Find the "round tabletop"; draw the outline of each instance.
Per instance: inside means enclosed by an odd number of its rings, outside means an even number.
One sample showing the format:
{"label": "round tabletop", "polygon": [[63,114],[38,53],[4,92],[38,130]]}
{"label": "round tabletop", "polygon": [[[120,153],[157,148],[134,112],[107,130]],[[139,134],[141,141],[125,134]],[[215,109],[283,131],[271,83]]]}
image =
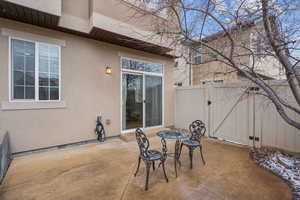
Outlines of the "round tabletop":
{"label": "round tabletop", "polygon": [[158,136],[162,138],[169,139],[185,139],[189,137],[189,135],[185,132],[177,130],[163,130],[165,131],[161,131],[157,133],[157,137]]}

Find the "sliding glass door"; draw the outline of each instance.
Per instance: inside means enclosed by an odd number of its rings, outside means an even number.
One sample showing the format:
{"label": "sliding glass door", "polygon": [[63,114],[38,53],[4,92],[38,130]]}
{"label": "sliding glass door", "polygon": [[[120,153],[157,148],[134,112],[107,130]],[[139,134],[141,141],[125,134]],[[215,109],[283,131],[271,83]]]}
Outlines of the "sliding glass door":
{"label": "sliding glass door", "polygon": [[143,127],[143,76],[134,74],[123,73],[122,78],[122,96],[123,104],[122,102],[123,124],[123,130],[132,129],[140,127]]}
{"label": "sliding glass door", "polygon": [[152,76],[146,75],[145,78],[145,122],[146,127],[157,126],[162,125],[162,77],[158,76]]}
{"label": "sliding glass door", "polygon": [[142,61],[139,61],[127,59],[122,59],[122,117],[122,131],[131,130],[137,128],[153,127],[157,126],[161,126],[163,123],[163,84],[162,65],[156,64],[143,63]]}

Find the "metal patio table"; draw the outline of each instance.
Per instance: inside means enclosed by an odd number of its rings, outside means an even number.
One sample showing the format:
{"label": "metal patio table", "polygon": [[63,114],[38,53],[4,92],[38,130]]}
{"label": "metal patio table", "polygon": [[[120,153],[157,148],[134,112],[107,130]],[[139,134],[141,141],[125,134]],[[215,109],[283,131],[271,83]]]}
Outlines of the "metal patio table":
{"label": "metal patio table", "polygon": [[181,165],[179,158],[180,158],[180,147],[181,141],[188,138],[189,136],[186,132],[178,130],[165,130],[157,133],[157,136],[161,137],[159,138],[170,139],[174,139],[176,140],[175,145],[175,149],[174,153],[167,153],[168,156],[173,157],[174,157],[174,160],[175,174],[177,178],[177,164]]}

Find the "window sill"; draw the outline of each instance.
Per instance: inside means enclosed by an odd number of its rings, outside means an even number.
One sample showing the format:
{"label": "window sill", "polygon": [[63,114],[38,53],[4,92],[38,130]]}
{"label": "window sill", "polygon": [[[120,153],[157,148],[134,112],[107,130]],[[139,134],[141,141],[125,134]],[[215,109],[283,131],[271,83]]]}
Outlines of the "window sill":
{"label": "window sill", "polygon": [[61,109],[66,108],[66,104],[64,101],[50,102],[10,102],[4,101],[2,102],[1,103],[1,110],[5,111],[14,110],[31,110],[48,109]]}

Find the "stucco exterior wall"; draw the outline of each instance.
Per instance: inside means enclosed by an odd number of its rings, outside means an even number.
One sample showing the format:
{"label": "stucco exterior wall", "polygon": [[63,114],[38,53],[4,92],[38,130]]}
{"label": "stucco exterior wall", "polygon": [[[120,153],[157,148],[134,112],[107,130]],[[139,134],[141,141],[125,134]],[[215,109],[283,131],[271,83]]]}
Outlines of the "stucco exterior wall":
{"label": "stucco exterior wall", "polygon": [[[91,3],[92,1],[93,12],[97,13],[121,22],[126,23],[133,26],[145,31],[154,31],[156,27],[156,23],[162,23],[160,22],[164,20],[164,18],[159,16],[149,14],[149,15],[145,14],[145,11],[142,12],[139,10],[142,6],[138,4],[137,5],[138,1],[134,0],[109,0],[111,1],[103,0],[92,0]],[[143,8],[147,9],[147,7]]]}
{"label": "stucco exterior wall", "polygon": [[[218,61],[214,61],[215,57],[211,55],[217,55],[211,52],[208,48],[203,47],[201,50],[202,60],[202,64],[193,65],[193,76],[192,81],[194,86],[195,85],[199,84],[203,81],[223,80],[225,82],[235,82],[240,81],[238,74],[231,68],[223,63]],[[234,33],[232,35],[236,44],[235,50],[236,54],[241,55],[249,53],[243,48],[237,46],[246,46],[250,47],[250,38],[251,28],[246,30]],[[220,51],[225,55],[229,55],[230,51],[230,41],[225,37],[220,37],[208,42],[208,46],[209,45]],[[240,56],[238,61],[239,63],[249,65],[249,56]],[[221,60],[220,56],[217,57]]]}
{"label": "stucco exterior wall", "polygon": [[76,3],[74,3],[74,0],[62,0],[62,14],[59,21],[59,26],[74,30],[85,33],[89,33],[91,31],[92,27],[90,20],[91,7],[90,1],[86,0],[76,0]]}
{"label": "stucco exterior wall", "polygon": [[193,85],[197,85],[202,83],[204,81],[223,80],[224,83],[229,82],[235,82],[239,81],[238,77],[237,72],[233,71],[233,69],[223,63],[217,61],[213,61],[193,67]]}
{"label": "stucco exterior wall", "polygon": [[[222,80],[225,82],[235,82],[247,80],[246,78],[242,76],[235,72],[226,73],[234,70],[220,62],[212,61],[217,59],[211,55],[216,55],[216,53],[209,54],[210,50],[204,47],[201,50],[202,55],[201,60],[202,64],[197,65],[193,65],[193,84],[198,84],[202,81],[213,80]],[[249,51],[239,46],[245,46],[252,50],[255,54],[257,50],[255,35],[263,34],[264,30],[262,27],[262,22],[260,21],[254,26],[247,29],[236,32],[232,34],[235,44],[234,54],[239,55],[245,55],[240,57],[236,59],[236,63],[252,67],[253,61],[249,55]],[[269,56],[264,56],[262,57],[256,56],[254,66],[254,70],[258,73],[271,78],[279,80],[286,79],[283,69],[278,60],[273,57]],[[220,36],[208,42],[209,45],[220,51],[225,55],[229,56],[230,44],[229,40],[226,37]]]}
{"label": "stucco exterior wall", "polygon": [[49,1],[41,0],[6,0],[6,1],[21,5],[27,7],[35,9],[41,11],[59,16],[61,15],[62,9],[61,11],[62,4],[62,0],[53,0]]}
{"label": "stucco exterior wall", "polygon": [[[174,97],[173,76],[172,69],[173,63],[172,59],[163,57],[88,39],[60,32],[45,29],[8,20],[0,19],[0,28],[5,28],[43,36],[64,41],[66,45],[61,48],[61,100],[67,105],[60,108],[52,109],[4,110],[0,109],[0,125],[1,129],[10,133],[12,144],[12,152],[18,152],[47,147],[57,145],[82,141],[96,138],[94,131],[96,116],[101,115],[104,123],[106,119],[112,120],[110,125],[105,125],[107,136],[120,135],[121,116],[120,95],[121,91],[120,86],[120,58],[123,56],[161,63],[165,66],[164,87],[164,126],[170,126],[174,124]],[[0,103],[8,102],[9,96],[9,82],[8,78],[9,62],[8,54],[9,50],[9,41],[8,36],[0,35]],[[112,67],[112,75],[106,75],[105,70],[106,66]]]}

